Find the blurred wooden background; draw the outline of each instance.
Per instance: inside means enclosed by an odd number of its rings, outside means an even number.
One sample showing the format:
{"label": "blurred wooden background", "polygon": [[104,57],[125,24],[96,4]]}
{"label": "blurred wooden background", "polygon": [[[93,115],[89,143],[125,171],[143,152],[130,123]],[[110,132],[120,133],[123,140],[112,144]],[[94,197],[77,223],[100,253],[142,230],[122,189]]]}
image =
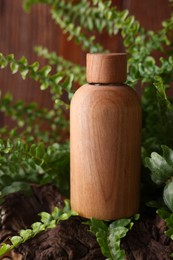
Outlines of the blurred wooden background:
{"label": "blurred wooden background", "polygon": [[[69,42],[66,35],[65,36],[51,18],[48,7],[44,5],[38,5],[34,6],[29,14],[24,12],[22,8],[22,1],[16,0],[0,0],[0,52],[5,54],[14,53],[17,60],[23,55],[27,57],[30,63],[38,59],[33,50],[33,46],[40,45],[46,47],[51,51],[55,51],[60,55],[78,64],[85,65],[85,53],[81,50],[80,46],[76,45],[73,40]],[[158,30],[161,26],[161,22],[170,16],[172,9],[168,0],[147,0],[143,1],[135,0],[112,0],[113,4],[117,6],[121,10],[127,8],[131,14],[135,16],[137,20],[139,20],[143,27],[147,29]],[[49,94],[45,91],[40,91],[37,83],[30,79],[23,81],[19,75],[12,75],[8,69],[0,70],[0,89],[3,94],[9,91],[13,94],[15,100],[19,99],[23,99],[28,102],[35,101],[42,107],[51,107],[51,100]],[[122,51],[122,43],[120,37],[114,37],[110,38],[106,33],[98,37],[101,43],[107,48],[114,52]],[[1,116],[0,121],[1,121],[0,125],[6,124],[6,119]],[[41,65],[45,65],[43,61]]]}

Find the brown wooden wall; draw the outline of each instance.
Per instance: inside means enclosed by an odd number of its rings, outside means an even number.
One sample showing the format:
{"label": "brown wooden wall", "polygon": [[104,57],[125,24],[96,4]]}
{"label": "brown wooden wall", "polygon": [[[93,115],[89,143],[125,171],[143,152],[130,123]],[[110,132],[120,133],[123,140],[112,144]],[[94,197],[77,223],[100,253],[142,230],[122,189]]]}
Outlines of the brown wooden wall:
{"label": "brown wooden wall", "polygon": [[[5,54],[14,53],[17,59],[24,55],[32,62],[38,59],[33,50],[34,45],[41,45],[46,47],[51,51],[56,51],[57,53],[65,58],[82,65],[85,65],[85,53],[72,41],[68,42],[66,35],[63,35],[60,29],[55,25],[50,16],[48,7],[44,5],[40,5],[34,6],[29,14],[28,14],[23,11],[21,1],[17,0],[0,0],[0,51]],[[146,29],[152,29],[156,30],[160,28],[162,20],[168,18],[171,12],[171,7],[168,0],[145,0],[141,1],[137,0],[112,0],[113,4],[118,6],[119,9],[123,9],[127,8],[131,14],[133,14],[141,23]],[[43,107],[51,107],[51,100],[47,92],[40,92],[38,84],[29,79],[23,81],[19,75],[11,75],[8,69],[4,70],[0,70],[0,88],[3,93],[10,91],[14,96],[15,100],[22,98],[28,102],[32,101],[36,101]],[[122,50],[122,43],[120,37],[114,37],[110,38],[106,34],[99,36],[99,40],[104,44],[104,46],[115,52]],[[3,119],[1,117],[1,125]]]}

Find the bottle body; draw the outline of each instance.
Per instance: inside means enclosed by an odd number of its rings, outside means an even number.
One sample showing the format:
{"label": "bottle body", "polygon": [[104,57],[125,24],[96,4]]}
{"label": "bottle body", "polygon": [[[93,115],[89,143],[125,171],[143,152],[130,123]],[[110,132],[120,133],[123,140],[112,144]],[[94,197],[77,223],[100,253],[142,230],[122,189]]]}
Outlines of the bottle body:
{"label": "bottle body", "polygon": [[133,214],[138,213],[140,192],[140,149],[141,127],[141,108],[139,100],[134,90],[124,85],[98,85],[86,84],[77,90],[71,102],[70,115],[70,141],[71,181],[71,207],[84,217],[89,218],[93,217],[98,219],[109,220],[132,216]]}

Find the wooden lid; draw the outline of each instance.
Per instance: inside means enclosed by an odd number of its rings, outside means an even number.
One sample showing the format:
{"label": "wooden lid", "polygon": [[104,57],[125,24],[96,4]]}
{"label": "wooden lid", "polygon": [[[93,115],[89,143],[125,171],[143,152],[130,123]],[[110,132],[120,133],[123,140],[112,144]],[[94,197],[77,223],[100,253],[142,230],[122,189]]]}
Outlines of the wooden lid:
{"label": "wooden lid", "polygon": [[97,53],[95,54],[87,54],[87,62],[86,69],[87,67],[86,75],[88,84],[89,83],[122,83],[126,81],[127,60],[127,56],[126,53],[111,53],[107,54]]}

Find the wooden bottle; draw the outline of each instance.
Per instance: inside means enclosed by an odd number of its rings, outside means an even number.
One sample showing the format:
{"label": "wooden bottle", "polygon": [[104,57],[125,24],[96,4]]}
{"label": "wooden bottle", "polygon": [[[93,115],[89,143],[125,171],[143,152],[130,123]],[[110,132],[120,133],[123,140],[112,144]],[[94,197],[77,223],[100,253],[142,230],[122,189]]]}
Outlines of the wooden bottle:
{"label": "wooden bottle", "polygon": [[126,80],[126,67],[127,59],[124,53],[118,54],[87,54],[87,84],[79,88],[74,95],[71,103],[70,116],[71,176],[71,207],[82,216],[88,218],[92,217],[104,220],[111,220],[131,216],[138,212],[139,207],[140,187],[140,155],[141,123],[141,108],[139,99],[135,91],[131,88],[123,84]]}

